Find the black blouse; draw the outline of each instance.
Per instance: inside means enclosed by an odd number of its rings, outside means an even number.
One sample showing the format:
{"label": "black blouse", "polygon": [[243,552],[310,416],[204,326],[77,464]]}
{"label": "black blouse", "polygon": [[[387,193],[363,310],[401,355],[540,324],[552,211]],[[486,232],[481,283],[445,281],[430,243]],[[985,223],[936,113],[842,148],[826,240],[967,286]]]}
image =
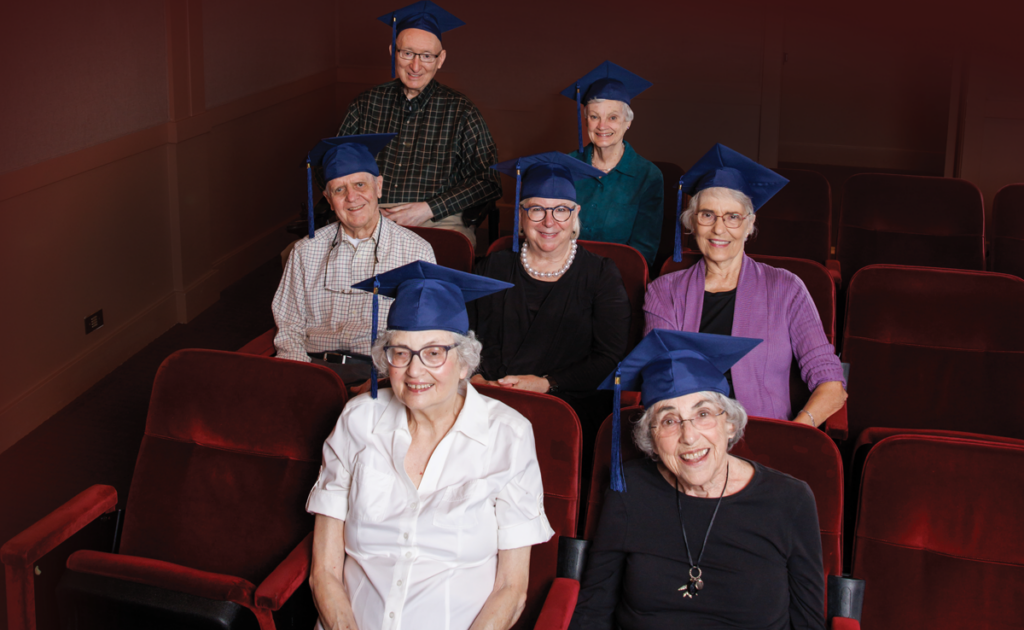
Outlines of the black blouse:
{"label": "black blouse", "polygon": [[[731,336],[735,310],[737,290],[726,291],[714,293],[705,291],[703,299],[700,327],[698,332]],[[729,386],[729,397],[735,399],[731,369],[724,373]]]}
{"label": "black blouse", "polygon": [[[752,461],[756,473],[745,489],[724,498],[712,528],[701,565],[704,588],[690,600],[677,589],[688,582],[689,564],[682,537],[675,489],[659,474],[656,464],[644,458],[625,463],[627,492],[607,491],[597,533],[589,555],[579,599],[570,625],[572,630],[735,628],[776,630],[824,628],[824,577],[819,526],[813,494],[806,483]],[[692,556],[695,562],[718,497],[703,499],[682,494],[680,498]]]}

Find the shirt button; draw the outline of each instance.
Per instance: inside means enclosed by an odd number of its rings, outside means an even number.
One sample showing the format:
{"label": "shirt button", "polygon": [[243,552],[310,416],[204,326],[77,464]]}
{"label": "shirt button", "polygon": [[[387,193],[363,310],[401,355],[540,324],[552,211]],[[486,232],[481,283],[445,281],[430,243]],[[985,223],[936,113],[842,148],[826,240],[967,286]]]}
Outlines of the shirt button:
{"label": "shirt button", "polygon": [[403,584],[402,580],[398,580],[397,583],[398,586],[401,586]]}
{"label": "shirt button", "polygon": [[416,509],[417,507],[417,503],[414,502],[410,504],[410,508],[412,509]]}
{"label": "shirt button", "polygon": [[394,618],[394,616],[395,616],[393,612],[392,612],[390,613],[389,614],[389,618]]}
{"label": "shirt button", "polygon": [[410,558],[412,557],[412,553],[411,552],[407,552],[406,554],[406,558]]}
{"label": "shirt button", "polygon": [[409,538],[409,534],[407,533],[403,533],[404,540]]}

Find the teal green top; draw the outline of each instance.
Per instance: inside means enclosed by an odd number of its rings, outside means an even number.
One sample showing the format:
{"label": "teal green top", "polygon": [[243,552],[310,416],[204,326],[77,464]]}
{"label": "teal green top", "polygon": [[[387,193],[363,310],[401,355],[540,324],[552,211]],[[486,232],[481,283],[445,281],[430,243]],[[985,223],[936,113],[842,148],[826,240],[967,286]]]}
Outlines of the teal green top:
{"label": "teal green top", "polygon": [[[634,247],[642,253],[652,271],[661,236],[664,209],[662,173],[654,164],[638,155],[628,143],[624,141],[624,153],[616,167],[599,180],[588,178],[576,182],[577,203],[581,206],[580,218],[582,225],[580,239],[624,244]],[[575,151],[569,155],[586,163],[591,164],[593,147],[589,144],[582,153]]]}

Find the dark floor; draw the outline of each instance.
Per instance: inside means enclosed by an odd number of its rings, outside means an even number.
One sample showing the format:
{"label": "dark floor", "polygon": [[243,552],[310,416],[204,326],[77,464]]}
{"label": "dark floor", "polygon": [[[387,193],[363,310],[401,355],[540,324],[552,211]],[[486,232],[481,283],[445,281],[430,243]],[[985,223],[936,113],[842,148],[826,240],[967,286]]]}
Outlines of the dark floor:
{"label": "dark floor", "polygon": [[[199,348],[235,350],[273,326],[270,304],[281,277],[281,260],[276,257],[223,291],[220,300],[188,324],[174,326],[32,432],[0,455],[0,545],[92,484],[109,484],[117,489],[120,507],[124,505],[143,433],[151,387],[158,367],[167,356],[181,348]],[[6,597],[0,596],[0,628],[6,628]],[[51,630],[43,623],[51,616],[40,613],[40,630]],[[48,593],[39,592],[37,602],[49,600]],[[4,577],[0,573],[0,593],[4,593]]]}

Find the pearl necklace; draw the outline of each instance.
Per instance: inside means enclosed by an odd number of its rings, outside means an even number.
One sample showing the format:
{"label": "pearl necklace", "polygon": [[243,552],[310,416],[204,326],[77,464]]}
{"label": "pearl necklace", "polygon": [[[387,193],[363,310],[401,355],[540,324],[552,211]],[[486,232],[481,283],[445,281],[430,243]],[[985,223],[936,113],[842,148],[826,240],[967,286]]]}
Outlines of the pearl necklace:
{"label": "pearl necklace", "polygon": [[571,266],[577,252],[577,243],[575,239],[571,241],[572,245],[570,254],[567,261],[562,268],[554,272],[539,272],[533,269],[529,264],[527,260],[527,241],[524,240],[521,245],[521,262],[525,270],[532,276],[539,278],[557,277],[564,274]]}

